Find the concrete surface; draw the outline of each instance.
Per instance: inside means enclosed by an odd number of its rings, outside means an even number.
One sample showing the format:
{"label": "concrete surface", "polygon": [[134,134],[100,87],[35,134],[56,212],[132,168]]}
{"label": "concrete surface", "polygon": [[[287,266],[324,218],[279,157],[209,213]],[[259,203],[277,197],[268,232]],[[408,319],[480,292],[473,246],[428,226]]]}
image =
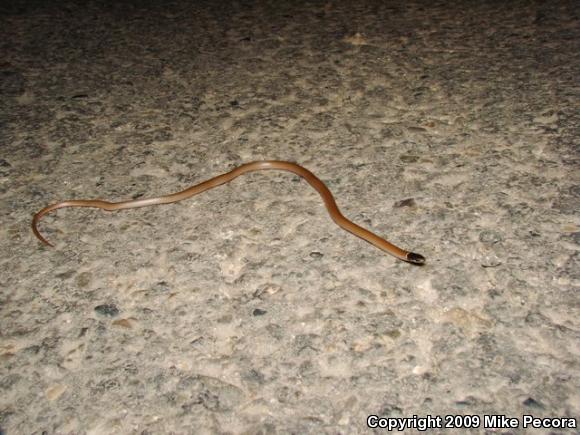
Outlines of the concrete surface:
{"label": "concrete surface", "polygon": [[[0,23],[1,197],[0,426],[2,434],[332,434],[369,433],[367,415],[389,418],[466,415],[480,418],[455,420],[474,427],[451,433],[579,433],[577,429],[524,429],[523,415],[578,423],[580,407],[579,200],[578,102],[579,42],[578,9],[575,1],[269,1],[83,2],[2,2]],[[294,175],[278,172],[253,173],[179,204],[111,213],[89,209],[61,209],[42,220],[41,230],[57,247],[43,248],[30,231],[31,216],[47,204],[67,199],[125,200],[173,193],[247,162],[264,158],[299,162],[327,182],[346,216],[397,244],[425,255],[429,264],[420,268],[398,261],[333,225],[315,191]],[[503,429],[483,418],[497,414],[516,419],[517,428]],[[447,433],[442,427],[426,433]]]}

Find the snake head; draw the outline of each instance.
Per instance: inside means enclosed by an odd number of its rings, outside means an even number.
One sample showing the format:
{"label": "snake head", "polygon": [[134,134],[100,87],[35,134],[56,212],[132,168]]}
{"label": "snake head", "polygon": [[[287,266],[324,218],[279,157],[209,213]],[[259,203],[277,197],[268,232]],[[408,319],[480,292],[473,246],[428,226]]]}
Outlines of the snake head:
{"label": "snake head", "polygon": [[418,265],[424,265],[426,261],[425,257],[421,255],[416,253],[411,252],[407,254],[406,258],[408,262]]}

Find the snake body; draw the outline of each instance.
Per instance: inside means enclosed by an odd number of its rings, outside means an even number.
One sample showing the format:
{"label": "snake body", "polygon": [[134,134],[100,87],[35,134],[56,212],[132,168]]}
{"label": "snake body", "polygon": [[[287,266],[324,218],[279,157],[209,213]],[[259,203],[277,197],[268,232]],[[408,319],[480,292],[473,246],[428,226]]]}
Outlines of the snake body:
{"label": "snake body", "polygon": [[47,246],[54,246],[41,235],[38,229],[38,223],[43,216],[57,209],[68,207],[86,207],[97,208],[109,211],[128,209],[178,202],[228,182],[245,173],[262,170],[281,170],[291,172],[305,179],[321,196],[329,214],[336,224],[345,230],[359,237],[401,260],[411,263],[421,265],[425,263],[425,259],[422,255],[404,250],[349,220],[341,213],[332,194],[325,184],[311,172],[305,168],[295,163],[283,161],[257,161],[244,164],[224,174],[215,177],[179,192],[154,198],[132,200],[119,202],[110,202],[99,200],[69,200],[60,202],[47,206],[35,214],[32,221],[32,229],[36,237]]}

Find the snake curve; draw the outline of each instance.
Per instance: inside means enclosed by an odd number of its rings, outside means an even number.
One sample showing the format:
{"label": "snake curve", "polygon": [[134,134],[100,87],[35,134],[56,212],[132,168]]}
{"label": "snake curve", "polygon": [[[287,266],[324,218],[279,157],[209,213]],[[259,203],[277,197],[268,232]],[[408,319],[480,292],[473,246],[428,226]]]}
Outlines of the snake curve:
{"label": "snake curve", "polygon": [[32,229],[35,236],[45,245],[54,246],[42,236],[38,229],[39,222],[43,216],[57,209],[68,207],[86,207],[97,208],[109,211],[137,208],[161,204],[168,204],[180,201],[231,181],[241,175],[250,172],[262,170],[281,170],[291,172],[305,179],[321,196],[328,212],[333,221],[343,229],[368,242],[389,254],[401,260],[414,264],[421,265],[425,263],[425,259],[422,255],[404,250],[349,220],[341,213],[332,194],[325,184],[311,172],[305,168],[295,163],[283,161],[255,161],[237,167],[231,171],[205,181],[179,192],[154,198],[132,200],[119,202],[110,202],[99,200],[69,200],[60,202],[47,206],[35,214],[32,221]]}

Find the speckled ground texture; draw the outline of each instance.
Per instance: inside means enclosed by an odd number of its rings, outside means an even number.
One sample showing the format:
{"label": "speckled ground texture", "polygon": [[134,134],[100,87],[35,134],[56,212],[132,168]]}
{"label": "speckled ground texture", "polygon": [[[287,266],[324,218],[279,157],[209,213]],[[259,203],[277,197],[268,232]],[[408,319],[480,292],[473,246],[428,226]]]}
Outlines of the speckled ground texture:
{"label": "speckled ground texture", "polygon": [[[347,1],[272,1],[221,2],[118,2],[2,3],[0,26],[1,193],[0,432],[4,434],[330,434],[369,433],[366,416],[399,417],[465,414],[574,418],[580,418],[579,224],[578,75],[580,64],[578,9],[574,1],[441,2]],[[29,229],[32,214],[48,204],[67,199],[127,200],[173,193],[251,161],[265,159],[289,160],[307,167],[328,184],[345,216],[397,244],[425,255],[429,263],[420,268],[397,260],[333,225],[317,193],[299,177],[278,170],[252,173],[181,203],[111,213],[93,209],[62,209],[44,218],[40,228],[56,248],[42,246]],[[453,433],[578,433],[578,429],[487,430],[481,426]]]}

